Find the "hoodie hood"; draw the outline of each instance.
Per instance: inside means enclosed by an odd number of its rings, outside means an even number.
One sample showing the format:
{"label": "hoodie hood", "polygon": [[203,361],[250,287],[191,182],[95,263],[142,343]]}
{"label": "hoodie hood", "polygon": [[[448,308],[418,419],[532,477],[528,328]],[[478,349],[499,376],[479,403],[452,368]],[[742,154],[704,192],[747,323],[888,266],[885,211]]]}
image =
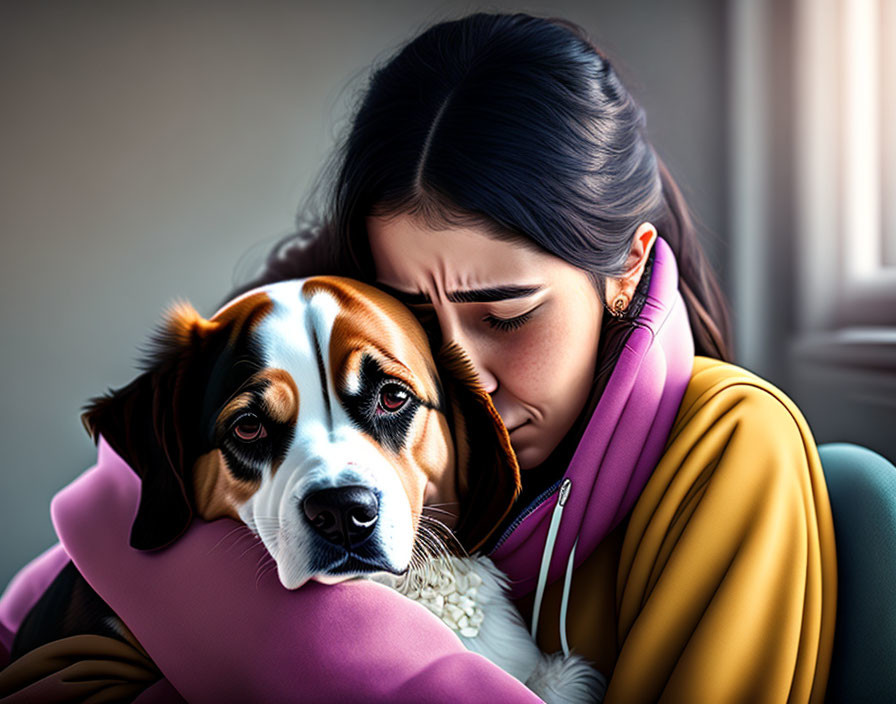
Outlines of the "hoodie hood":
{"label": "hoodie hood", "polygon": [[[536,499],[505,532],[489,555],[509,577],[513,598],[519,598],[535,589],[544,550],[550,561],[546,582],[551,583],[563,575],[575,546],[574,566],[578,566],[630,512],[661,456],[692,373],[694,358],[694,345],[686,307],[678,288],[678,269],[674,254],[663,237],[656,237],[652,272],[645,303],[565,472],[551,489]],[[562,485],[566,485],[561,521],[558,515],[548,542],[549,530]]]}

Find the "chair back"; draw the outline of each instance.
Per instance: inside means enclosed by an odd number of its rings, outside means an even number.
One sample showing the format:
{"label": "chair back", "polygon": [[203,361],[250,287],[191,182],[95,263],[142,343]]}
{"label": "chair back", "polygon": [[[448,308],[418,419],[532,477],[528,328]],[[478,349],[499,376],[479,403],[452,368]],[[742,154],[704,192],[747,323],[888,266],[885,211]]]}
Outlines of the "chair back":
{"label": "chair back", "polygon": [[838,599],[834,646],[826,702],[896,702],[896,466],[870,449],[850,443],[829,443],[818,447],[831,502],[838,562]]}

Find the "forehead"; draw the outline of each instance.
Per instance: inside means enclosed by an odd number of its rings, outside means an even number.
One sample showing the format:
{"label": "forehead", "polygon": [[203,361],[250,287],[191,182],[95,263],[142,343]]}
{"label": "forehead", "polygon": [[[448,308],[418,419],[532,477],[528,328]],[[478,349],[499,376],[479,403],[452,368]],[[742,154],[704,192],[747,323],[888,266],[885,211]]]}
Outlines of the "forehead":
{"label": "forehead", "polygon": [[233,346],[255,348],[260,366],[284,369],[294,376],[299,384],[328,377],[336,389],[353,385],[352,374],[357,375],[364,360],[373,360],[384,373],[404,380],[422,400],[435,404],[439,398],[437,376],[425,333],[413,315],[400,303],[377,289],[355,281],[338,277],[314,277],[307,279],[273,284],[237,299],[214,316],[213,320],[238,322],[234,327],[248,333],[252,343],[240,342],[236,331],[230,335]]}
{"label": "forehead", "polygon": [[433,280],[441,282],[448,288],[471,288],[489,283],[541,279],[560,259],[522,242],[501,240],[492,235],[483,227],[462,227],[434,230],[418,218],[403,214],[389,217],[370,216],[367,220],[368,237],[378,280],[398,288],[411,286],[421,287]]}

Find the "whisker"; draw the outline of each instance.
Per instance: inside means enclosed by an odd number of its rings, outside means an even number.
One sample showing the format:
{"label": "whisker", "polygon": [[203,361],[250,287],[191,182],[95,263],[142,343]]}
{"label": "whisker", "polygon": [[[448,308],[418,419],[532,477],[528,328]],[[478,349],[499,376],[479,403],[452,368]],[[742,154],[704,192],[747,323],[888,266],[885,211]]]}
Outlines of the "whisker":
{"label": "whisker", "polygon": [[437,552],[442,546],[438,535],[432,531],[430,527],[425,522],[421,522],[418,529],[418,533],[421,541],[432,550]]}
{"label": "whisker", "polygon": [[[218,548],[222,542],[236,533],[242,533],[246,525],[239,525],[234,527],[218,540],[215,545],[210,548],[208,552],[209,554]],[[239,539],[226,549],[232,549],[235,545],[239,543]],[[239,537],[240,540],[247,536],[241,534]]]}
{"label": "whisker", "polygon": [[258,589],[260,580],[264,578],[269,573],[277,569],[276,561],[272,565],[268,565],[264,568],[257,574],[255,582],[256,590]]}
{"label": "whisker", "polygon": [[427,527],[425,530],[429,541],[433,549],[433,557],[440,557],[448,554],[447,546],[438,534]]}
{"label": "whisker", "polygon": [[[253,536],[257,539],[253,543],[240,554],[237,559],[241,559],[248,553],[254,549],[260,544],[264,547],[263,542],[259,536]],[[265,547],[264,554],[270,554]]]}
{"label": "whisker", "polygon": [[448,542],[454,544],[462,555],[468,556],[468,553],[457,537],[453,530],[441,521],[431,516],[427,516],[424,521],[435,530],[442,537]]}
{"label": "whisker", "polygon": [[422,557],[424,558],[425,562],[434,559],[438,554],[438,546],[433,540],[431,536],[421,533],[420,538],[420,543],[422,550]]}
{"label": "whisker", "polygon": [[452,530],[442,522],[431,516],[421,515],[421,525],[425,525],[438,534],[439,538],[443,540],[446,544],[446,550],[449,543],[457,549],[453,554],[458,554],[465,557],[469,557],[469,554]]}
{"label": "whisker", "polygon": [[427,515],[427,512],[431,512],[429,511],[440,513],[457,518],[457,513],[453,512],[433,506],[423,506],[423,515]]}
{"label": "whisker", "polygon": [[443,572],[450,557],[444,542],[435,531],[430,528],[425,521],[418,525],[418,532],[413,551],[419,557],[414,566],[399,584],[400,591],[406,586],[416,584],[426,584],[430,582],[437,572]]}
{"label": "whisker", "polygon": [[417,557],[416,566],[416,571],[423,569],[431,558],[432,547],[429,541],[429,536],[423,531],[418,531],[411,555]]}

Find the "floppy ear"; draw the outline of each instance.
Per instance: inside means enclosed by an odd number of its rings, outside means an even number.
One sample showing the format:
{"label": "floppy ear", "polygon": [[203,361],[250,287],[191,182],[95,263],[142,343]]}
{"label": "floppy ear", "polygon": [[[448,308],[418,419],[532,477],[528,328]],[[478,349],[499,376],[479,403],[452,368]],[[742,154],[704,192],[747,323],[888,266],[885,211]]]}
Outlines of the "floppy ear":
{"label": "floppy ear", "polygon": [[140,365],[145,371],[125,387],[89,400],[80,419],[96,443],[100,434],[142,479],[139,509],[131,530],[130,545],[141,550],[152,550],[166,546],[182,534],[189,524],[193,514],[192,488],[187,483],[187,472],[196,432],[184,427],[187,422],[198,427],[201,395],[191,385],[190,367],[194,367],[205,338],[216,325],[205,320],[187,303],[177,303],[169,309],[166,319],[154,334],[148,353]]}
{"label": "floppy ear", "polygon": [[439,351],[438,360],[443,383],[448,399],[457,459],[456,481],[460,512],[455,532],[461,544],[471,553],[480,548],[505,518],[521,489],[520,473],[516,456],[512,449],[508,433],[487,392],[482,388],[472,365],[460,347],[450,342]]}

